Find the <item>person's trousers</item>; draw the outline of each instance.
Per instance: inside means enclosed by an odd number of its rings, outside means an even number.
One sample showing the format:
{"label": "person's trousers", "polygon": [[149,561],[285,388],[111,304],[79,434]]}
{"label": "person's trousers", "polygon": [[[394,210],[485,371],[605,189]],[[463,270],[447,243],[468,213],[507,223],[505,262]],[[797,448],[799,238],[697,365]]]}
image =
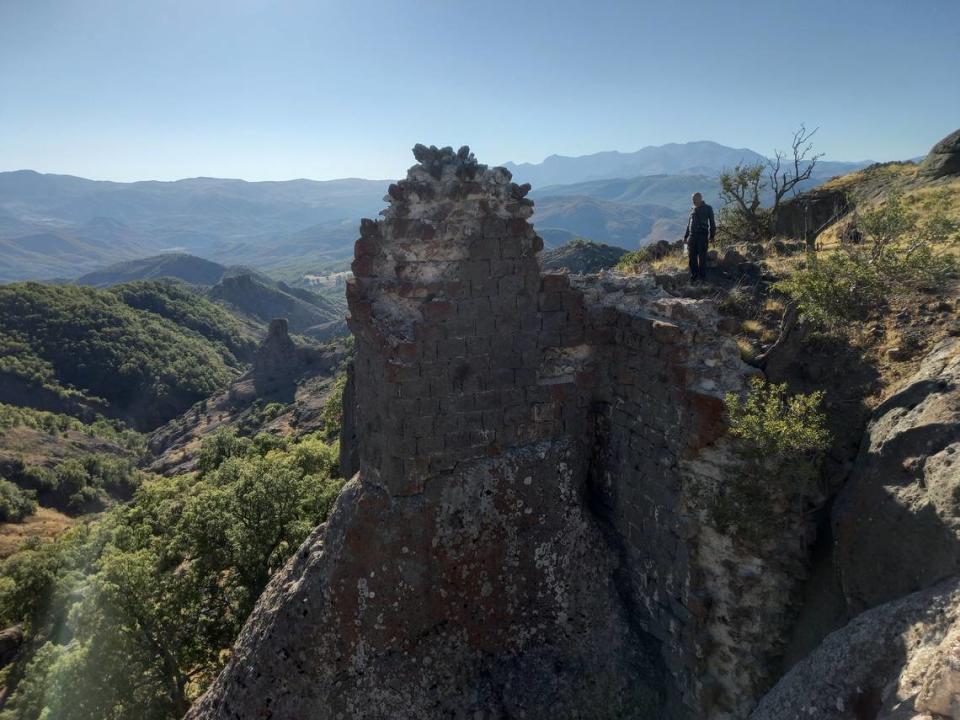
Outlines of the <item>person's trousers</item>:
{"label": "person's trousers", "polygon": [[689,237],[688,244],[689,266],[690,270],[691,280],[706,278],[706,270],[708,243],[708,239],[705,235],[704,237]]}

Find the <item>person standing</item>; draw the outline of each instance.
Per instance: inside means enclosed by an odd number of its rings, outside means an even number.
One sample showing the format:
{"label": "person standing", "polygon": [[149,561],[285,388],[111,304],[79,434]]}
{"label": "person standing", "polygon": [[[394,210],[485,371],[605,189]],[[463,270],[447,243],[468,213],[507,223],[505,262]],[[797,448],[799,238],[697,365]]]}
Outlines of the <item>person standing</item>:
{"label": "person standing", "polygon": [[713,209],[710,205],[704,202],[700,192],[695,192],[692,197],[693,206],[690,213],[683,241],[687,243],[691,283],[706,281],[706,266],[708,245],[714,241],[716,233],[716,226]]}

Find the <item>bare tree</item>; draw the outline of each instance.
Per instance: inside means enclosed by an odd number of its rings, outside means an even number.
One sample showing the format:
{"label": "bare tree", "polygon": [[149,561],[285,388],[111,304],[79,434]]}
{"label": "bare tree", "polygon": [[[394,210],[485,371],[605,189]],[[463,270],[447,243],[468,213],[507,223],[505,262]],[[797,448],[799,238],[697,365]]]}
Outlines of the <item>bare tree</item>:
{"label": "bare tree", "polygon": [[[765,163],[738,164],[734,169],[725,171],[720,174],[721,197],[725,204],[721,233],[740,239],[755,241],[768,238],[773,232],[782,201],[790,194],[795,192],[798,185],[811,177],[817,162],[823,155],[813,153],[812,138],[819,128],[810,131],[802,124],[794,134],[790,154],[777,150],[772,158]],[[762,200],[768,193],[772,193],[772,205],[768,208],[762,207]]]}
{"label": "bare tree", "polygon": [[780,150],[775,151],[774,157],[768,161],[768,174],[769,186],[774,196],[771,211],[772,221],[775,221],[781,202],[787,194],[793,192],[798,184],[810,178],[818,160],[823,157],[824,153],[812,154],[813,146],[811,140],[819,128],[809,131],[803,123],[794,134],[791,148],[792,152],[792,161]]}

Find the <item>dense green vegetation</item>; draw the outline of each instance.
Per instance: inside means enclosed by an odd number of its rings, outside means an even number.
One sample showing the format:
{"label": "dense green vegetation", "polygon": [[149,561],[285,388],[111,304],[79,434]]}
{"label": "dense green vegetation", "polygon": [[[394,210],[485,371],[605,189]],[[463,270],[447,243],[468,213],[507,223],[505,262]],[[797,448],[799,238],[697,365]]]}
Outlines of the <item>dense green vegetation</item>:
{"label": "dense green vegetation", "polygon": [[[78,397],[101,398],[109,404],[109,413],[124,416],[141,428],[154,427],[225,385],[239,367],[233,349],[242,347],[236,324],[211,303],[164,283],[138,283],[131,287],[106,291],[83,287],[20,283],[0,287],[0,372],[14,377],[32,388],[44,388],[65,400]],[[73,412],[73,406],[61,408]],[[192,324],[196,329],[178,323]]]}
{"label": "dense green vegetation", "polygon": [[343,404],[343,396],[347,381],[347,372],[342,372],[335,378],[331,393],[325,403],[323,410],[324,427],[323,434],[329,440],[339,437],[342,426]]}
{"label": "dense green vegetation", "polygon": [[223,346],[225,356],[230,364],[235,365],[237,360],[249,360],[257,345],[257,340],[245,332],[232,314],[225,309],[172,280],[154,280],[131,282],[113,287],[110,291],[131,307],[157,314],[181,326],[195,331],[205,338]]}
{"label": "dense green vegetation", "polygon": [[0,522],[18,522],[35,512],[37,505],[35,493],[21,488],[17,485],[5,479],[0,476]]}
{"label": "dense green vegetation", "polygon": [[734,450],[743,469],[738,473],[731,473],[725,486],[694,487],[695,502],[706,510],[711,521],[722,533],[734,535],[751,544],[757,545],[768,539],[782,537],[783,525],[803,512],[805,500],[814,493],[823,455],[830,443],[825,416],[820,409],[823,392],[788,395],[786,384],[769,384],[755,377],[745,398],[729,393],[725,399],[729,421],[729,432],[735,441]]}
{"label": "dense green vegetation", "polygon": [[198,473],[145,481],[130,504],[114,506],[96,522],[80,525],[49,544],[32,543],[0,566],[0,623],[24,623],[33,638],[33,652],[15,667],[7,681],[16,686],[0,716],[3,720],[85,720],[92,718],[165,720],[182,716],[193,697],[202,690],[225,661],[225,654],[270,577],[327,515],[343,482],[335,477],[337,448],[312,435],[291,441],[275,438],[242,438],[222,432],[204,442]]}
{"label": "dense green vegetation", "polygon": [[133,459],[102,453],[87,453],[82,455],[65,459],[52,466],[13,464],[9,471],[19,487],[35,493],[41,505],[53,507],[72,514],[80,514],[99,511],[112,504],[113,499],[129,499],[147,476],[138,469]]}
{"label": "dense green vegetation", "polygon": [[807,316],[824,324],[837,326],[869,317],[895,296],[917,291],[934,292],[946,289],[960,277],[960,261],[950,250],[960,242],[960,224],[942,212],[947,202],[935,203],[930,213],[922,214],[908,207],[899,195],[894,194],[878,207],[861,213],[858,225],[862,233],[862,242],[846,244],[823,258],[811,255],[807,265],[776,285],[776,289],[787,294]]}
{"label": "dense green vegetation", "polygon": [[[118,421],[99,418],[89,424],[70,416],[0,403],[0,447],[4,452],[3,468],[8,480],[28,498],[32,504],[20,503],[18,507],[29,508],[29,512],[9,512],[0,517],[1,521],[19,521],[34,511],[37,503],[75,515],[102,510],[118,499],[129,499],[146,476],[135,466],[145,448],[144,435],[126,428]],[[25,427],[43,434],[47,439],[37,440],[35,436],[9,435],[13,429]],[[78,441],[78,434],[91,438],[89,442]]]}
{"label": "dense green vegetation", "polygon": [[69,415],[0,403],[0,439],[5,430],[18,427],[27,427],[54,436],[61,436],[69,432],[79,432],[91,437],[107,440],[129,450],[138,452],[143,449],[144,441],[143,435],[127,428],[119,421],[98,417],[88,424]]}

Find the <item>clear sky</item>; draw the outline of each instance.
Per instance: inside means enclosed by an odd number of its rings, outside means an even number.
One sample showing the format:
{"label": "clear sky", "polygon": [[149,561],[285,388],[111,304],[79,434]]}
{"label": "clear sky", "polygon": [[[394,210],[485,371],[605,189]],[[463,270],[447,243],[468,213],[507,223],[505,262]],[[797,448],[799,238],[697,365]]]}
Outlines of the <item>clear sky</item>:
{"label": "clear sky", "polygon": [[938,139],[960,126],[960,5],[959,0],[677,0],[590,1],[545,0],[0,0],[0,171],[25,168],[105,179],[173,179],[200,175],[252,179],[398,177],[412,162],[413,143],[471,145],[483,163],[539,161],[549,154],[575,155],[611,149],[631,151],[647,145],[705,139],[764,152],[784,146],[800,121],[820,128],[816,146],[832,160],[903,159],[923,154]]}

